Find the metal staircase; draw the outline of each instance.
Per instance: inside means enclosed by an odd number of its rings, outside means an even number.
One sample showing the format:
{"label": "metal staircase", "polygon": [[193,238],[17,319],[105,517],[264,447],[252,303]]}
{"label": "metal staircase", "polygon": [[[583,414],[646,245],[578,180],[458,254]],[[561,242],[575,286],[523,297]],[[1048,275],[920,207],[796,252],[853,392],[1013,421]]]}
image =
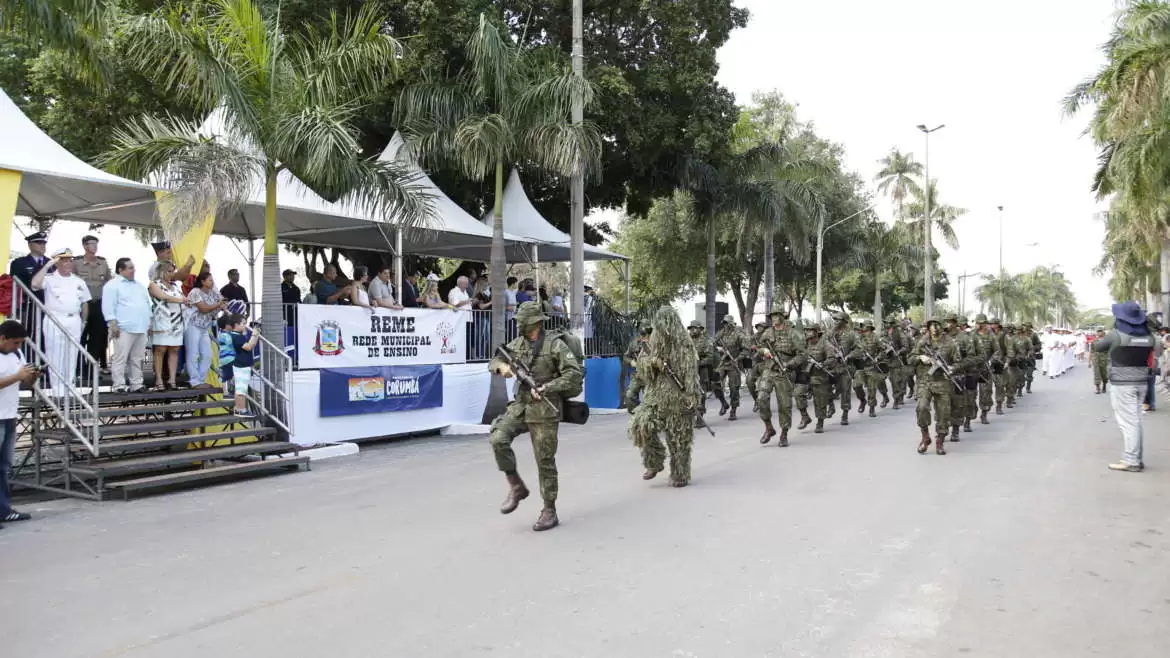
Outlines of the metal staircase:
{"label": "metal staircase", "polygon": [[299,446],[291,442],[291,358],[262,337],[248,406],[258,417],[244,418],[231,414],[233,403],[214,388],[116,394],[101,385],[98,363],[69,336],[67,349],[76,355],[80,368],[71,380],[46,353],[43,340],[46,327],[66,333],[25,286],[14,280],[13,316],[29,329],[27,360],[46,371],[22,403],[20,427],[27,431],[28,447],[15,466],[11,484],[97,500],[119,495],[127,499],[132,492],[198,484],[258,473],[309,468],[309,457],[299,454]]}

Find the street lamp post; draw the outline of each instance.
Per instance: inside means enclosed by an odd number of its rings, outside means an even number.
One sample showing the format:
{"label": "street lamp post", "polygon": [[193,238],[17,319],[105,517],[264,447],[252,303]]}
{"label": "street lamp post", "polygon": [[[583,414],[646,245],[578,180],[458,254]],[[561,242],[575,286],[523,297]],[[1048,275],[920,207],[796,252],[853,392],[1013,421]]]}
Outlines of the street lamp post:
{"label": "street lamp post", "polygon": [[967,294],[968,284],[964,282],[971,277],[982,276],[986,274],[982,272],[973,273],[969,274],[965,272],[958,277],[958,281],[960,297],[959,304],[959,315],[962,316],[965,314],[965,306]]}
{"label": "street lamp post", "polygon": [[[584,181],[583,162],[579,161],[570,182],[570,258],[571,262],[570,279],[570,318],[571,328],[580,336],[585,321],[584,312]],[[574,0],[572,19],[572,70],[575,77],[583,79],[583,0]],[[571,119],[575,127],[583,124],[584,100],[579,91],[574,93],[571,103]]]}
{"label": "street lamp post", "polygon": [[924,124],[920,124],[916,127],[925,134],[925,189],[924,244],[925,248],[924,263],[924,304],[925,318],[929,321],[933,316],[934,301],[933,296],[933,280],[932,243],[931,238],[932,226],[930,188],[931,181],[929,173],[929,140],[930,134],[943,128],[946,124],[941,124],[934,128],[929,128]]}
{"label": "street lamp post", "polygon": [[816,258],[816,291],[815,295],[816,317],[816,321],[821,323],[822,309],[822,269],[824,242],[824,236],[828,231],[837,226],[874,208],[876,204],[870,206],[832,224],[827,227],[824,226],[824,220],[823,216],[819,219]]}
{"label": "street lamp post", "polygon": [[998,208],[999,228],[999,273],[1003,274],[1003,210],[1004,208],[1001,204]]}

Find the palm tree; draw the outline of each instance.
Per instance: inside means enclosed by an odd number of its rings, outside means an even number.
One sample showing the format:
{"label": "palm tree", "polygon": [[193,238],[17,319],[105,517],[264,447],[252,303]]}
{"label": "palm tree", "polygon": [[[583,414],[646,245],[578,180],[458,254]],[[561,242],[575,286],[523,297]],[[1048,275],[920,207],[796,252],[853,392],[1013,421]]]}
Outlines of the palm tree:
{"label": "palm tree", "polygon": [[882,194],[888,194],[895,203],[897,208],[897,218],[904,218],[904,202],[911,195],[921,195],[921,187],[918,181],[923,175],[923,166],[915,160],[913,154],[902,153],[895,147],[889,155],[879,161],[882,167],[875,179],[878,183],[878,192]]}
{"label": "palm tree", "polygon": [[923,259],[924,247],[919,243],[915,232],[909,224],[902,222],[895,222],[891,227],[877,220],[870,220],[865,228],[864,239],[854,244],[849,258],[857,268],[873,275],[875,290],[873,316],[876,322],[884,317],[882,302],[882,286],[884,277],[888,274],[902,280],[908,279]]}
{"label": "palm tree", "polygon": [[35,43],[59,51],[81,76],[93,82],[107,81],[110,71],[102,57],[103,43],[115,22],[118,8],[115,3],[92,0],[0,0],[0,31],[22,36]]}
{"label": "palm tree", "polygon": [[988,310],[991,314],[999,316],[1009,322],[1013,317],[1008,313],[1015,310],[1020,302],[1021,296],[1019,288],[1018,275],[1010,275],[1004,271],[996,275],[983,275],[984,284],[975,289],[976,297]]}
{"label": "palm tree", "polygon": [[102,158],[104,164],[123,175],[140,180],[152,175],[171,192],[159,209],[164,229],[171,236],[183,234],[211,212],[243,203],[259,180],[263,182],[266,197],[262,317],[264,333],[279,345],[283,345],[277,226],[277,177],[286,170],[320,195],[357,206],[372,217],[389,219],[406,228],[424,225],[432,214],[429,199],[407,167],[360,158],[355,120],[364,106],[396,72],[400,44],[382,32],[382,21],[371,8],[333,21],[324,29],[307,25],[300,34],[288,35],[251,0],[211,0],[204,4],[164,9],[128,22],[130,58],[150,74],[158,75],[168,89],[206,109],[216,108],[223,114],[225,138],[199,136],[196,124],[172,117],[143,117],[115,133],[114,149]]}
{"label": "palm tree", "polygon": [[[938,202],[937,180],[932,180],[929,185],[930,202],[932,221],[932,230],[937,231],[947,245],[954,251],[960,247],[954,227],[954,222],[968,211],[960,208]],[[915,199],[905,207],[905,217],[914,219],[902,219],[908,224],[920,235],[925,231],[922,218],[925,214],[925,199],[920,188],[915,194]]]}
{"label": "palm tree", "polygon": [[[524,50],[481,14],[479,24],[466,42],[467,67],[456,76],[445,80],[424,80],[404,88],[397,105],[398,121],[410,147],[422,160],[456,167],[471,179],[482,180],[494,175],[495,197],[489,279],[492,292],[492,348],[502,345],[505,333],[506,270],[502,207],[505,168],[528,162],[567,178],[578,172],[598,172],[602,139],[595,124],[587,121],[576,126],[569,118],[572,99],[579,94],[588,106],[592,98],[592,86],[584,79],[574,75],[560,52],[554,49]],[[494,375],[484,418],[487,423],[507,401],[503,378]]]}

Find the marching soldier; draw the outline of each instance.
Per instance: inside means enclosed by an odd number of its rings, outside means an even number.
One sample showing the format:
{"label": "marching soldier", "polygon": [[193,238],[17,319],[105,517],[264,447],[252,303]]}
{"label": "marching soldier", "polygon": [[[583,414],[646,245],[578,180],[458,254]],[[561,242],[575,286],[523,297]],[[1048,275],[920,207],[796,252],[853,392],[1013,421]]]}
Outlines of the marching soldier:
{"label": "marching soldier", "polygon": [[[645,399],[635,412],[628,428],[629,437],[640,450],[644,467],[643,480],[650,480],[663,470],[667,450],[670,455],[670,484],[674,487],[685,487],[691,478],[691,453],[694,432],[692,419],[699,390],[697,379],[686,374],[698,371],[697,355],[676,311],[668,305],[656,311],[649,338],[637,359],[637,367],[645,381]],[[658,436],[665,435],[666,448]]]}
{"label": "marching soldier", "polygon": [[1015,325],[1009,324],[1005,326],[1004,342],[1005,346],[1005,354],[1008,360],[1008,365],[1006,381],[1006,407],[1010,409],[1015,407],[1018,392],[1020,388],[1023,375],[1022,367],[1025,354],[1019,351],[1019,343]]}
{"label": "marching soldier", "polygon": [[[839,364],[835,356],[826,344],[822,336],[824,330],[819,325],[813,324],[806,328],[806,338],[808,363],[805,369],[809,375],[808,389],[812,394],[814,411],[817,420],[814,433],[824,433],[824,420],[832,415],[832,383]],[[798,407],[801,411],[802,421],[798,429],[802,429],[808,425],[807,394],[802,402],[798,400]]]}
{"label": "marching soldier", "polygon": [[794,333],[787,327],[787,321],[782,312],[775,311],[770,314],[772,325],[761,338],[760,351],[764,361],[760,380],[758,384],[758,409],[765,426],[765,431],[760,440],[760,444],[766,444],[777,434],[772,422],[771,399],[774,390],[779,407],[778,412],[781,430],[779,441],[779,447],[788,447],[787,433],[791,426],[791,416],[794,388],[793,375],[807,360],[803,345],[795,340]]}
{"label": "marching soldier", "polygon": [[[1105,393],[1108,381],[1108,375],[1109,355],[1108,351],[1095,351],[1091,351],[1090,358],[1094,381],[1096,394]],[[1096,338],[1099,340],[1105,338],[1106,334],[1104,328],[1096,330]]]}
{"label": "marching soldier", "polygon": [[889,360],[890,366],[889,378],[893,400],[893,409],[897,410],[903,408],[907,387],[907,382],[909,371],[906,361],[911,345],[904,330],[900,327],[895,319],[891,316],[886,322]]}
{"label": "marching soldier", "polygon": [[[532,530],[541,532],[559,525],[555,507],[559,486],[555,457],[558,444],[558,425],[561,418],[562,401],[580,393],[584,377],[584,368],[565,341],[553,336],[548,341],[542,325],[547,319],[538,302],[524,302],[517,311],[515,319],[520,335],[506,345],[518,362],[528,364],[537,387],[533,388],[518,380],[515,390],[515,398],[491,425],[490,442],[499,469],[505,473],[510,489],[500,509],[501,513],[510,514],[530,493],[518,473],[516,459],[511,445],[515,437],[526,432],[531,434],[544,506]],[[492,372],[507,378],[515,374],[506,362],[497,356],[488,365]]]}
{"label": "marching soldier", "polygon": [[973,414],[968,404],[970,401],[968,393],[968,375],[976,369],[975,359],[977,358],[975,347],[971,338],[962,328],[966,321],[961,321],[953,314],[947,317],[947,335],[954,344],[958,353],[958,361],[954,365],[958,381],[951,389],[951,442],[958,442],[960,426],[966,432],[970,432],[970,418]]}
{"label": "marching soldier", "polygon": [[[1023,368],[1023,380],[1020,395],[1022,397],[1025,390],[1030,395],[1035,370],[1037,353],[1041,351],[1041,347],[1039,343],[1039,339],[1033,332],[1033,327],[1031,323],[1025,323],[1022,325],[1020,349],[1025,351],[1026,357]],[[1026,346],[1024,343],[1025,339],[1027,342]]]}
{"label": "marching soldier", "polygon": [[916,343],[911,355],[917,366],[917,393],[916,416],[921,435],[917,453],[924,454],[931,444],[930,430],[931,408],[933,403],[935,419],[935,447],[937,455],[945,455],[945,443],[950,422],[952,392],[955,386],[942,366],[953,366],[959,362],[958,350],[953,341],[941,331],[941,326],[937,320],[931,319],[926,322],[926,332]]}
{"label": "marching soldier", "polygon": [[644,384],[638,374],[636,367],[637,356],[644,350],[652,330],[651,321],[643,321],[640,327],[639,335],[631,341],[623,358],[628,368],[632,368],[625,396],[624,405],[628,411],[633,412],[640,402],[639,395]]}
{"label": "marching soldier", "polygon": [[[699,402],[700,415],[694,419],[695,427],[703,427],[704,419],[706,412],[706,394],[711,391],[711,385],[714,379],[712,375],[712,358],[713,354],[712,343],[705,330],[705,326],[698,320],[693,320],[690,324],[688,330],[697,355],[697,375],[700,383]],[[715,397],[725,404],[721,389]]]}
{"label": "marching soldier", "polygon": [[[734,317],[729,314],[724,317],[721,327],[715,336],[715,348],[718,358],[717,375],[719,396],[723,396],[723,381],[726,377],[728,385],[728,394],[730,405],[729,421],[737,420],[737,410],[740,404],[741,374],[741,361],[748,350],[748,340],[735,324]],[[721,415],[728,411],[727,401],[720,399],[724,403],[719,413]]]}
{"label": "marching soldier", "polygon": [[875,331],[874,323],[870,320],[865,320],[862,325],[862,335],[859,340],[859,346],[865,355],[865,364],[860,378],[864,381],[868,403],[869,417],[876,417],[875,409],[878,392],[882,395],[881,407],[885,408],[890,402],[885,383],[885,371],[888,367],[885,362],[886,343]]}
{"label": "marching soldier", "polygon": [[978,371],[977,398],[981,424],[989,424],[988,413],[991,409],[994,391],[993,383],[997,374],[1003,372],[1003,355],[1000,343],[987,323],[987,317],[981,313],[975,316],[976,330],[972,335],[977,351],[980,355],[981,361]]}
{"label": "marching soldier", "polygon": [[758,379],[761,373],[763,360],[759,352],[759,340],[768,327],[766,322],[761,321],[754,324],[755,332],[749,340],[749,348],[751,355],[751,364],[747,374],[747,388],[753,402],[752,412],[758,412],[757,391],[757,387]]}
{"label": "marching soldier", "polygon": [[[849,425],[848,415],[852,405],[851,393],[854,387],[853,380],[856,364],[863,356],[855,333],[850,327],[850,316],[840,311],[832,316],[836,325],[826,338],[827,344],[837,358],[838,365],[835,386],[841,404],[842,412],[840,423],[843,427]],[[864,388],[858,393],[864,406]]]}

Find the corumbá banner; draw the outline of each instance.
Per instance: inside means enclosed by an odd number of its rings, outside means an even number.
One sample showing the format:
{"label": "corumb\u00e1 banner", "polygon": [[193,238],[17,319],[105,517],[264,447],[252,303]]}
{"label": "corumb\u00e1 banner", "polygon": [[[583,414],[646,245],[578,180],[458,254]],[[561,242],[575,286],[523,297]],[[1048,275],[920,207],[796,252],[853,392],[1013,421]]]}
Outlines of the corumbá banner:
{"label": "corumb\u00e1 banner", "polygon": [[320,416],[324,417],[361,414],[406,411],[441,407],[443,403],[442,367],[438,365],[416,366],[386,366],[334,369],[324,369],[320,371],[319,396]]}
{"label": "corumb\u00e1 banner", "polygon": [[407,309],[399,311],[378,309],[372,313],[368,308],[312,304],[297,306],[297,350],[298,366],[303,369],[396,365],[463,363],[466,359],[466,314],[434,309]]}

